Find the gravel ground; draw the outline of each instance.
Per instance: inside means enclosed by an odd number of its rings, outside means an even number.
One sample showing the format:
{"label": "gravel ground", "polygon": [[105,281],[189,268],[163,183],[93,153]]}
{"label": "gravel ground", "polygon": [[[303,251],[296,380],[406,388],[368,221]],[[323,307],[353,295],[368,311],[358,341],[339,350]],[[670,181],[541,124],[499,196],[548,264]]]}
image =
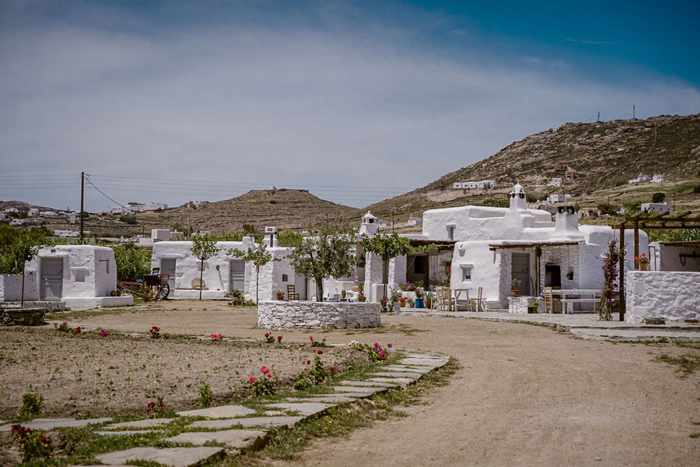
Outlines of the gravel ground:
{"label": "gravel ground", "polygon": [[[147,337],[130,337],[113,334],[103,338],[95,333],[86,333],[76,336],[50,329],[3,328],[0,333],[0,418],[6,420],[16,415],[24,393],[31,387],[44,397],[46,406],[44,413],[48,415],[77,416],[141,412],[148,399],[161,395],[168,406],[178,409],[195,406],[198,396],[198,388],[203,381],[209,384],[215,397],[224,398],[244,386],[243,379],[252,373],[260,377],[259,368],[264,365],[270,368],[275,376],[285,380],[303,371],[305,359],[313,359],[314,354],[309,345],[271,345],[258,342],[231,341],[216,342],[178,337],[154,339]],[[346,348],[325,349],[322,357],[327,364],[340,364],[357,353]]]}
{"label": "gravel ground", "polygon": [[[397,344],[406,348],[447,352],[463,365],[448,386],[436,389],[427,402],[409,409],[407,417],[380,422],[371,428],[355,431],[346,439],[320,440],[306,450],[295,464],[309,466],[374,466],[457,465],[503,466],[512,465],[543,466],[573,465],[580,466],[697,466],[700,455],[700,438],[689,435],[700,432],[700,376],[697,372],[682,379],[674,367],[655,360],[659,355],[699,354],[699,350],[665,344],[645,345],[583,340],[537,326],[447,318],[401,317],[383,317],[385,327],[369,331],[336,331],[321,334],[333,343],[346,343],[351,339]],[[218,331],[226,335],[249,337],[263,334],[255,329],[255,310],[233,310],[224,303],[165,302],[156,308],[133,313],[92,316],[81,321],[126,330],[142,330],[154,322],[173,333],[202,334]],[[284,332],[286,341],[307,341],[309,332]]]}

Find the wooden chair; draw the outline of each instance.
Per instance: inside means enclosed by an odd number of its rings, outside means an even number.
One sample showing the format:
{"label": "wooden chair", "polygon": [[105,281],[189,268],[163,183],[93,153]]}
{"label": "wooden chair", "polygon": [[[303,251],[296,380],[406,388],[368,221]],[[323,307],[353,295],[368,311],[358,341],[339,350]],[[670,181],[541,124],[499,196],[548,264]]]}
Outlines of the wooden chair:
{"label": "wooden chair", "polygon": [[471,311],[478,312],[483,312],[487,311],[487,305],[485,300],[483,297],[483,287],[477,287],[477,296],[471,300]]}
{"label": "wooden chair", "polygon": [[436,309],[443,311],[451,311],[452,301],[451,290],[447,287],[438,287],[436,291]]}
{"label": "wooden chair", "polygon": [[295,285],[287,285],[287,297],[289,301],[294,300],[299,300],[299,295],[295,290]]}

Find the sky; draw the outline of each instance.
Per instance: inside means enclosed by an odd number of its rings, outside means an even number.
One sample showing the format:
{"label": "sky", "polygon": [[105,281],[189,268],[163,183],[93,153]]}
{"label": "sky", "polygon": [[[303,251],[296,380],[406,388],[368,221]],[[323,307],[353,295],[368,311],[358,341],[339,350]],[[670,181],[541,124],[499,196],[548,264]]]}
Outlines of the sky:
{"label": "sky", "polygon": [[325,199],[358,207],[420,187],[447,173],[490,156],[512,141],[569,122],[587,122],[631,117],[634,104],[638,116],[700,113],[700,1],[539,2],[419,1],[250,0],[246,1],[114,1],[2,0],[0,12],[0,199],[15,199],[58,208],[79,208],[80,171],[88,172],[87,209],[96,212],[133,201],[154,201],[177,205],[189,200],[223,200],[253,189],[277,187],[304,188]]}

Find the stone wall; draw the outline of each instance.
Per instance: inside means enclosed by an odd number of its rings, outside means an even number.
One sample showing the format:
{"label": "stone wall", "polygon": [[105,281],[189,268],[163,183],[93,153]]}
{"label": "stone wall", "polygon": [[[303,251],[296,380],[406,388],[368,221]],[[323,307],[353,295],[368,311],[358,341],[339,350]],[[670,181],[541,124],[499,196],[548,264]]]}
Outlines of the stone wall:
{"label": "stone wall", "polygon": [[639,324],[646,318],[664,318],[669,321],[694,320],[700,319],[700,272],[629,271],[626,276],[626,308],[625,322]]}
{"label": "stone wall", "polygon": [[322,328],[326,327],[343,328],[355,328],[376,327],[380,325],[380,305],[373,303],[335,302],[289,301],[261,301],[258,307],[258,327],[267,329],[290,328]]}

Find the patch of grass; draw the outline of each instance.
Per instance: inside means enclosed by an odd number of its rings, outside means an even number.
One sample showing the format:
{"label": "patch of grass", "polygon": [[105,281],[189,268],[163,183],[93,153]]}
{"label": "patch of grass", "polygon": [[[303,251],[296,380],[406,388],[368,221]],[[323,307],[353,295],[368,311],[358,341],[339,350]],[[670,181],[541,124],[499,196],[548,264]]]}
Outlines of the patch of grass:
{"label": "patch of grass", "polygon": [[684,378],[700,369],[700,354],[694,354],[688,353],[677,356],[665,354],[660,355],[655,358],[655,361],[665,363],[677,367],[675,372],[679,373],[681,378]]}
{"label": "patch of grass", "polygon": [[429,330],[415,328],[405,323],[397,324],[383,325],[377,328],[366,328],[354,329],[345,331],[345,335],[370,334],[368,333],[375,334],[398,333],[408,336],[412,336],[417,333],[430,332]]}
{"label": "patch of grass", "polygon": [[461,367],[453,358],[445,366],[423,377],[416,383],[404,389],[393,389],[352,403],[335,406],[320,416],[308,418],[292,428],[278,428],[270,432],[267,445],[261,451],[251,452],[244,452],[241,456],[227,459],[212,465],[232,467],[262,465],[265,460],[290,460],[296,458],[300,451],[315,439],[346,436],[356,429],[372,426],[376,422],[406,415],[399,408],[422,403],[424,396],[436,387],[443,386],[449,383],[449,378]]}

